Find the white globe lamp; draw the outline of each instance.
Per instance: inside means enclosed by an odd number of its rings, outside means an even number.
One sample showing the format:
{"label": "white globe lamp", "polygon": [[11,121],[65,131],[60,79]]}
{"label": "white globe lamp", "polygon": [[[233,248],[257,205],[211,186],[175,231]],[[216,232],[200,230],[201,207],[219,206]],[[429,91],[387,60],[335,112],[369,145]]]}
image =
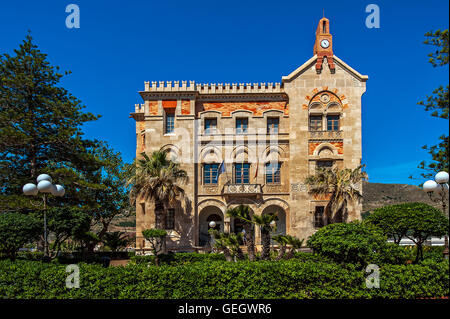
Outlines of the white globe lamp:
{"label": "white globe lamp", "polygon": [[28,183],[23,186],[23,193],[28,196],[34,196],[38,194],[38,189],[36,185],[32,183]]}
{"label": "white globe lamp", "polygon": [[216,222],[214,221],[210,221],[209,226],[211,228],[217,227],[216,226]]}
{"label": "white globe lamp", "polygon": [[45,180],[50,182],[50,183],[52,182],[52,178],[47,174],[40,174],[37,178],[37,183],[38,183]]}
{"label": "white globe lamp", "polygon": [[44,193],[51,193],[54,186],[52,185],[50,181],[46,180],[42,180],[38,183],[37,187],[38,191]]}
{"label": "white globe lamp", "polygon": [[435,175],[435,179],[436,183],[440,184],[444,184],[448,182],[449,180],[449,174],[447,172],[443,171],[440,172],[439,172]]}
{"label": "white globe lamp", "polygon": [[52,190],[52,194],[55,196],[61,197],[64,196],[65,192],[65,190],[63,186],[56,184]]}
{"label": "white globe lamp", "polygon": [[423,190],[428,193],[432,193],[433,192],[437,189],[438,185],[435,181],[431,180],[427,180],[423,185]]}

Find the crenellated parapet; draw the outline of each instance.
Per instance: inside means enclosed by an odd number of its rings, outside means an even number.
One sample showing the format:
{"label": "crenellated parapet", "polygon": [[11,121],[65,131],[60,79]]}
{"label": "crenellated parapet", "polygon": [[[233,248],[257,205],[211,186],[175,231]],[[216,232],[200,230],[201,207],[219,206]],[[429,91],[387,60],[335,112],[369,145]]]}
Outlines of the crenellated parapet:
{"label": "crenellated parapet", "polygon": [[135,104],[135,113],[144,113],[145,109],[145,104]]}
{"label": "crenellated parapet", "polygon": [[272,83],[274,82],[264,83],[195,83],[195,81],[181,81],[181,86],[179,81],[147,81],[145,84],[145,92],[197,92],[201,94],[213,94],[236,93],[240,94],[245,93],[280,93],[284,92],[283,88],[281,83]]}

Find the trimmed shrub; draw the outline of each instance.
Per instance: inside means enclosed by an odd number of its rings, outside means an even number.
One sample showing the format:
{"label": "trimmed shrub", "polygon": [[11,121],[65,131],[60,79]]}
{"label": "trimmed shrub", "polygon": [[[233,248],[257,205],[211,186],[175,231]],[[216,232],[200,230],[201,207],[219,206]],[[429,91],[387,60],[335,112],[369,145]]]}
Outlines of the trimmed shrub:
{"label": "trimmed shrub", "polygon": [[174,299],[185,298],[189,299],[234,298],[407,298],[440,297],[449,295],[449,261],[438,263],[431,260],[415,265],[385,265],[380,267],[380,288],[366,289],[365,281],[367,274],[350,264],[343,266],[334,263],[312,262],[308,261],[302,262],[293,259],[285,261],[231,262],[213,261],[174,266],[162,265],[158,267],[149,267],[145,265],[131,265],[124,267],[115,267],[103,268],[99,265],[80,264],[80,288],[69,289],[65,287],[66,274],[64,265],[25,261],[12,262],[8,260],[0,261],[0,298],[129,298]]}
{"label": "trimmed shrub", "polygon": [[313,251],[338,263],[348,263],[362,266],[379,261],[379,255],[382,251],[387,249],[392,250],[392,247],[387,247],[386,237],[379,229],[374,226],[355,221],[350,223],[338,223],[328,225],[320,229],[309,238],[307,242],[308,246],[313,249]]}

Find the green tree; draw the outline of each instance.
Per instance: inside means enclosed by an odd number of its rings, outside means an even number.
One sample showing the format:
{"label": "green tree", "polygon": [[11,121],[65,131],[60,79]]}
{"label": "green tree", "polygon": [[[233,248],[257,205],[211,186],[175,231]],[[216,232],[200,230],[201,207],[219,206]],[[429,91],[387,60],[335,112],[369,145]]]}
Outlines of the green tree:
{"label": "green tree", "polygon": [[368,215],[364,221],[377,227],[381,229],[388,238],[392,238],[395,244],[400,244],[401,239],[405,237],[409,229],[408,224],[404,221],[409,217],[407,216],[410,212],[411,204],[396,204],[398,205],[393,205],[381,207],[376,209]]}
{"label": "green tree", "polygon": [[84,123],[98,119],[96,115],[82,112],[83,106],[80,101],[63,88],[58,85],[62,77],[70,72],[59,73],[59,67],[54,67],[48,62],[46,54],[42,53],[32,41],[32,37],[28,35],[12,57],[8,54],[0,55],[0,177],[2,201],[2,208],[17,207],[16,201],[19,199],[21,207],[29,205],[29,201],[17,197],[21,192],[22,185],[34,180],[39,173],[50,172],[49,168],[59,168],[61,174],[63,170],[68,170],[68,175],[72,169],[89,168],[90,163],[95,163],[95,158],[85,151],[86,149],[95,146],[97,142],[84,139],[81,127]]}
{"label": "green tree", "polygon": [[140,159],[136,159],[134,163],[129,166],[126,174],[127,178],[127,185],[132,186],[129,193],[130,203],[135,204],[137,200],[153,200],[155,203],[156,228],[163,228],[166,208],[174,204],[177,199],[184,199],[187,204],[188,199],[182,186],[189,181],[186,171],[182,170],[178,164],[168,159],[166,151],[154,151],[149,158],[148,154],[142,153]]}
{"label": "green tree", "polygon": [[449,222],[448,218],[438,209],[424,203],[406,203],[401,205],[397,208],[401,215],[401,218],[398,223],[400,224],[403,229],[408,229],[406,237],[410,239],[416,244],[417,252],[415,262],[417,262],[423,259],[423,243],[429,238],[433,236],[441,237],[448,234]]}
{"label": "green tree", "polygon": [[[123,162],[120,153],[112,151],[106,144],[102,144],[95,152],[96,158],[101,164],[96,171],[92,171],[86,176],[90,184],[84,189],[85,195],[88,199],[86,208],[91,218],[91,229],[100,229],[95,233],[101,242],[106,234],[111,223],[118,215],[127,216],[131,213],[132,209],[129,204],[126,183],[126,166]],[[87,249],[92,252],[95,246],[90,245]]]}
{"label": "green tree", "polygon": [[238,206],[227,210],[226,214],[231,217],[241,220],[243,222],[243,226],[245,233],[245,238],[247,249],[248,256],[250,261],[255,261],[256,259],[255,251],[254,236],[254,228],[249,206],[243,205]]}
{"label": "green tree", "polygon": [[262,248],[261,259],[266,260],[270,259],[270,249],[271,237],[271,233],[273,229],[271,223],[277,220],[277,214],[263,214],[261,215],[254,215],[252,218],[253,223],[260,227],[262,244]]}
{"label": "green tree", "polygon": [[362,197],[359,187],[362,181],[367,180],[367,174],[362,171],[363,166],[360,166],[354,169],[339,169],[336,167],[332,169],[322,169],[318,170],[317,174],[306,177],[305,183],[310,187],[309,192],[314,195],[319,196],[329,196],[329,200],[325,208],[323,219],[323,224],[326,225],[330,223],[334,223],[347,220],[347,216],[355,213],[349,210],[348,207],[357,203]]}
{"label": "green tree", "polygon": [[51,255],[49,256],[52,258],[56,257],[61,250],[63,243],[67,240],[71,238],[81,237],[85,233],[89,232],[91,219],[88,213],[79,207],[73,206],[67,207],[53,207],[48,209],[47,219],[48,221],[48,232],[52,235],[53,241],[50,246]]}
{"label": "green tree", "polygon": [[164,244],[167,233],[164,229],[147,229],[142,231],[142,234],[146,240],[148,240],[150,244],[152,252],[155,257],[155,265],[159,267],[159,255],[162,251],[164,248]]}
{"label": "green tree", "polygon": [[[427,150],[431,157],[432,161],[428,162],[422,161],[418,167],[427,171],[421,174],[423,178],[429,178],[439,171],[449,171],[449,136],[443,135],[439,137],[440,141],[437,145],[430,146],[424,145],[423,149]],[[435,67],[448,65],[449,61],[449,36],[448,29],[442,31],[440,30],[427,32],[425,35],[427,39],[423,42],[434,47],[434,51],[428,54],[430,63]],[[445,87],[441,85],[433,91],[432,95],[426,97],[426,100],[422,100],[417,104],[424,106],[426,111],[430,111],[432,116],[448,120],[449,116],[449,87],[447,83]]]}
{"label": "green tree", "polygon": [[0,252],[4,254],[9,258],[14,261],[16,258],[17,251],[27,243],[38,238],[39,235],[43,228],[41,223],[34,217],[18,213],[8,212],[6,213],[0,213]]}

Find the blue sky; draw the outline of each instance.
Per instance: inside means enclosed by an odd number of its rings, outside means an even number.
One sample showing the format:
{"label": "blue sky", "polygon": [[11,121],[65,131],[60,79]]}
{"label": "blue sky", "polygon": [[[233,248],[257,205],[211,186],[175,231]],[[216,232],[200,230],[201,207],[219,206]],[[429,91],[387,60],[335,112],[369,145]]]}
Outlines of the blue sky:
{"label": "blue sky", "polygon": [[[367,91],[363,97],[363,158],[371,182],[419,184],[422,180],[410,180],[409,175],[420,175],[416,165],[428,156],[421,146],[436,144],[441,133],[448,134],[448,121],[431,117],[416,103],[442,84],[448,84],[448,68],[434,68],[429,64],[427,55],[433,48],[423,44],[425,31],[448,28],[448,1],[320,1],[222,1],[100,1],[59,0],[55,1],[4,1],[0,8],[0,53],[10,53],[18,46],[29,30],[42,51],[48,54],[50,62],[72,72],[61,84],[85,103],[87,111],[102,115],[101,119],[83,127],[87,136],[105,140],[123,155],[125,161],[131,161],[135,154],[135,124],[128,114],[134,110],[134,104],[142,102],[137,92],[144,89],[144,81],[161,80],[194,80],[198,82],[278,82],[312,56],[315,29],[325,7],[325,17],[330,19],[334,53],[359,72],[368,75]],[[65,27],[66,5],[76,3],[80,9],[80,29],[69,29]],[[365,28],[366,5],[376,3],[380,9],[380,29]]]}

